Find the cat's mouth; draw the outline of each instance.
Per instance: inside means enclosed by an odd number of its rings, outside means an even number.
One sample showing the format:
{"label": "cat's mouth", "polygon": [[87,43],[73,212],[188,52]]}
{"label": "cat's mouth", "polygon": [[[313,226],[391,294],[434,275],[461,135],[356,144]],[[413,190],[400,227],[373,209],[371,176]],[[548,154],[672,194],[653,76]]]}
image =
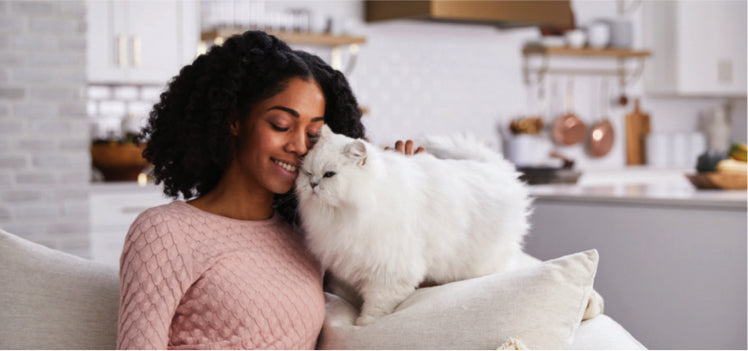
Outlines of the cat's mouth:
{"label": "cat's mouth", "polygon": [[298,170],[298,165],[283,161],[274,159],[275,158],[271,158],[271,159],[275,164],[288,171],[294,173]]}

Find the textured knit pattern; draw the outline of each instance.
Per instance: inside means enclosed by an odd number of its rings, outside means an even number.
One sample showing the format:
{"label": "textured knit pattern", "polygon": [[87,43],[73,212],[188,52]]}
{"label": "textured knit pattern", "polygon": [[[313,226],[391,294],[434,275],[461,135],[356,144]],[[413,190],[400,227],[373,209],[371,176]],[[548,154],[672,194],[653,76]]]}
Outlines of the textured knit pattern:
{"label": "textured knit pattern", "polygon": [[117,347],[125,349],[313,349],[324,320],[324,299],[319,265],[306,250],[300,236],[276,214],[267,221],[242,221],[207,213],[181,201],[170,204],[149,209],[137,218],[128,231],[120,263],[120,279],[121,289]]}

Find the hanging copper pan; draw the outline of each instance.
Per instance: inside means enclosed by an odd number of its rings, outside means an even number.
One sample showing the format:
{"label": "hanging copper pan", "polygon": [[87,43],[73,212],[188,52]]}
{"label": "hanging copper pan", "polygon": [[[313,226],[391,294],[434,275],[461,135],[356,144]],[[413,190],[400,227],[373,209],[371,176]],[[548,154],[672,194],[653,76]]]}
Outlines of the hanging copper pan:
{"label": "hanging copper pan", "polygon": [[587,134],[587,128],[583,121],[573,112],[573,81],[570,77],[567,85],[566,100],[567,112],[555,120],[552,127],[552,137],[556,143],[567,146],[578,144],[584,140]]}
{"label": "hanging copper pan", "polygon": [[589,139],[589,152],[592,157],[603,157],[609,153],[613,145],[615,137],[613,127],[608,117],[607,111],[609,102],[608,89],[608,84],[607,80],[603,80],[603,84],[600,91],[602,96],[601,101],[601,112],[602,116],[600,121],[595,124],[591,129]]}

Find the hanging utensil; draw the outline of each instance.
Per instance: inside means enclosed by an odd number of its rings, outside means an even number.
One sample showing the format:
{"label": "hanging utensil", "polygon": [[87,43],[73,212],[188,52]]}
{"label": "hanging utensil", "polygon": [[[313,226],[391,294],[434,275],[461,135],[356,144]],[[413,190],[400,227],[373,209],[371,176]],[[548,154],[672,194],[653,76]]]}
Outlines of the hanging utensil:
{"label": "hanging utensil", "polygon": [[573,112],[574,97],[573,94],[573,78],[569,77],[567,84],[566,99],[566,104],[567,112],[555,120],[552,129],[552,135],[556,143],[567,146],[578,144],[585,139],[587,132],[587,128],[583,121]]}
{"label": "hanging utensil", "polygon": [[628,103],[628,98],[625,92],[626,85],[625,80],[621,77],[619,77],[620,85],[620,92],[621,94],[618,100],[619,105],[625,107]]}
{"label": "hanging utensil", "polygon": [[609,119],[608,114],[609,95],[608,94],[608,80],[603,77],[600,92],[600,108],[601,118],[598,122],[594,124],[590,131],[589,140],[589,152],[592,157],[603,157],[609,153],[614,143],[615,136],[612,124]]}

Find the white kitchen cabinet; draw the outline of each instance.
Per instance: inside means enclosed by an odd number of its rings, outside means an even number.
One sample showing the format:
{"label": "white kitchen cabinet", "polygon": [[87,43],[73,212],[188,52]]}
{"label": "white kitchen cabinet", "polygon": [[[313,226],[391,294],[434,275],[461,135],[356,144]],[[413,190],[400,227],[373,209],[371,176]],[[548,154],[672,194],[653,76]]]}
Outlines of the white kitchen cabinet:
{"label": "white kitchen cabinet", "polygon": [[169,203],[173,200],[164,196],[160,186],[150,185],[142,187],[136,183],[124,182],[122,183],[108,183],[92,185],[89,197],[90,215],[90,256],[91,260],[111,265],[118,266],[125,238],[130,226],[139,214],[148,208]]}
{"label": "white kitchen cabinet", "polygon": [[644,78],[646,92],[651,94],[693,96],[746,96],[746,2],[721,0],[711,1],[678,1],[644,1],[642,9],[643,21],[642,25],[644,46],[653,51],[653,56],[646,66]]}
{"label": "white kitchen cabinet", "polygon": [[134,0],[122,1],[115,0],[101,1],[89,0],[87,4],[87,60],[87,76],[89,82],[100,83],[164,84],[172,77],[177,74],[180,68],[194,59],[200,37],[199,28],[198,3],[193,1],[138,1]]}

